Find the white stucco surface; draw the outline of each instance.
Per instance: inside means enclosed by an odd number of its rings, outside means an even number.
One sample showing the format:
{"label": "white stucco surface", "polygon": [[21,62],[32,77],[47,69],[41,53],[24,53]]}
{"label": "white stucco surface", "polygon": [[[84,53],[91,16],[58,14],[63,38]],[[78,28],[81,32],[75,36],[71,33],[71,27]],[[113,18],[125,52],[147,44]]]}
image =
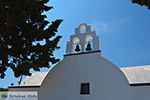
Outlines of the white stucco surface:
{"label": "white stucco surface", "polygon": [[[142,65],[144,66],[140,66],[126,67],[120,68],[123,73],[124,73],[130,84],[143,83],[150,83],[150,65]],[[20,86],[39,86],[43,83],[42,82],[48,73],[49,72],[38,72],[34,73],[32,74],[34,75],[28,76],[21,82]]]}
{"label": "white stucco surface", "polygon": [[[129,90],[130,88],[129,84],[126,78],[120,69],[116,66],[101,56],[99,51],[98,53],[94,53],[82,54],[77,55],[65,56],[63,61],[62,61],[51,70],[46,77],[43,82],[39,90],[39,100],[89,100],[98,100],[96,99],[105,100],[124,100],[128,99],[129,100],[131,94]],[[80,84],[85,82],[89,82],[90,84],[90,95],[80,95]]]}
{"label": "white stucco surface", "polygon": [[33,73],[31,76],[27,76],[25,79],[25,80],[22,81],[20,85],[21,86],[40,86],[42,82],[46,76],[48,72],[37,72]]}
{"label": "white stucco surface", "polygon": [[129,67],[121,68],[122,72],[123,71],[127,78],[130,84],[141,83],[150,83],[150,65],[146,65],[148,66],[139,66]]}

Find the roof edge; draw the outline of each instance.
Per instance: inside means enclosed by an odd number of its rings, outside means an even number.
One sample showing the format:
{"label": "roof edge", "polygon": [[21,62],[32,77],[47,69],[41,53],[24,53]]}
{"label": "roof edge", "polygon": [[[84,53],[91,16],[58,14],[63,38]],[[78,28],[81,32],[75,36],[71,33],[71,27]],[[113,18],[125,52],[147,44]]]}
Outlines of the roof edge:
{"label": "roof edge", "polygon": [[85,54],[94,53],[101,52],[101,50],[99,50],[95,51],[86,52],[76,53],[70,54],[66,54],[63,56],[67,56],[78,55]]}
{"label": "roof edge", "polygon": [[150,86],[150,83],[130,83],[130,86]]}
{"label": "roof edge", "polygon": [[41,86],[10,86],[7,88],[39,88]]}

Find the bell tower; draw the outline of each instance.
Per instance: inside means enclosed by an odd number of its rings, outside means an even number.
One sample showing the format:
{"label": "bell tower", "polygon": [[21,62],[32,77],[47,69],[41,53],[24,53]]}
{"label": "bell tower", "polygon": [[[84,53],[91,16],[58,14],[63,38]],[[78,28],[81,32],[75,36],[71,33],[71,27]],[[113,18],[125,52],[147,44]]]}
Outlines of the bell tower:
{"label": "bell tower", "polygon": [[99,38],[100,37],[96,36],[96,32],[91,30],[91,26],[86,24],[81,24],[76,28],[75,29],[75,34],[71,35],[70,37],[70,41],[67,42],[66,53],[67,54],[80,53],[85,52],[89,52],[96,51],[100,50],[99,43]]}

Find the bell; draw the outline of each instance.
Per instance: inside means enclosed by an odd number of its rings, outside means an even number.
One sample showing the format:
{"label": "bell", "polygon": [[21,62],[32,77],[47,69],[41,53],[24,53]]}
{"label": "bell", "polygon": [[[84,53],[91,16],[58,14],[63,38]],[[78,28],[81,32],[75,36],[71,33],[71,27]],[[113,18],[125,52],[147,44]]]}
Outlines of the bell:
{"label": "bell", "polygon": [[92,51],[91,44],[89,42],[87,45],[86,51]]}
{"label": "bell", "polygon": [[75,50],[77,52],[81,51],[80,50],[80,48],[78,44],[77,43]]}

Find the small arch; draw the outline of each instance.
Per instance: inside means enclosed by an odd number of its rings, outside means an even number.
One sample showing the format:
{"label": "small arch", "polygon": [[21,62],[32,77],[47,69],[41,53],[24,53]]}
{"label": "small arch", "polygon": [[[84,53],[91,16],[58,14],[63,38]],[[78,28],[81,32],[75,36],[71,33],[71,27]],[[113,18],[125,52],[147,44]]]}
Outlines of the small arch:
{"label": "small arch", "polygon": [[86,24],[81,24],[79,28],[80,33],[86,33]]}
{"label": "small arch", "polygon": [[87,35],[85,39],[86,42],[92,42],[93,38],[91,35]]}
{"label": "small arch", "polygon": [[[81,50],[80,39],[78,37],[73,38],[73,41],[72,42],[73,42],[73,46],[72,47],[74,47],[72,49],[73,50],[73,53],[78,53],[75,50],[77,45],[78,45],[80,50]],[[80,52],[81,52],[81,51]]]}
{"label": "small arch", "polygon": [[92,51],[93,49],[93,37],[91,35],[87,35],[85,39],[85,48],[84,46],[85,50],[83,51],[86,51],[87,46],[88,48],[88,43],[90,43]]}
{"label": "small arch", "polygon": [[81,40],[77,37],[75,37],[74,39],[73,37],[73,41],[74,45],[75,43],[79,43],[80,41]]}

